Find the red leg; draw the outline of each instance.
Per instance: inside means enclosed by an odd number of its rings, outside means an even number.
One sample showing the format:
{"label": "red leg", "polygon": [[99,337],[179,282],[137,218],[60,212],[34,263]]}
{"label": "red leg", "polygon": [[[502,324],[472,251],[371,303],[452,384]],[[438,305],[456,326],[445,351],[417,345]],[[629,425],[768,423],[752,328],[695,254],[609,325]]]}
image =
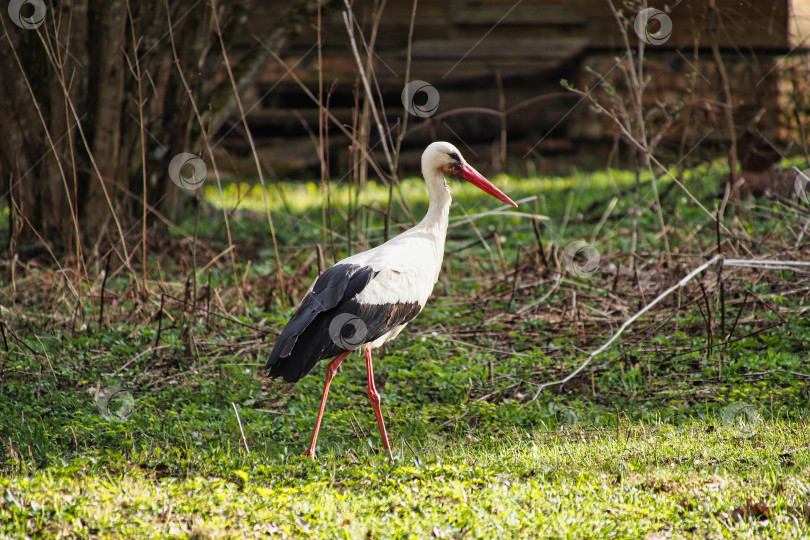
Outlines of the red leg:
{"label": "red leg", "polygon": [[388,452],[390,461],[394,461],[380,407],[380,396],[376,388],[374,380],[372,361],[372,356],[370,348],[366,348],[365,353],[368,383],[368,395],[373,408],[381,436],[384,447]]}
{"label": "red leg", "polygon": [[319,409],[315,426],[310,445],[302,455],[307,456],[314,459],[316,443],[324,411],[331,382],[343,360],[350,354],[350,350],[336,357],[327,367],[325,382]]}

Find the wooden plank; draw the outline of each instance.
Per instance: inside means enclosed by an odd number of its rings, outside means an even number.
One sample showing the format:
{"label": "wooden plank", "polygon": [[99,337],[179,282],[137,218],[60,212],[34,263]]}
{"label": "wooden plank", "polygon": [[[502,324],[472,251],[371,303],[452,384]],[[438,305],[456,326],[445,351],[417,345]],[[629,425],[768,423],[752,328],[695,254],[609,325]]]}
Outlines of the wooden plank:
{"label": "wooden plank", "polygon": [[[450,0],[445,2],[419,2],[414,37],[416,41],[435,39],[439,36],[450,39],[473,36],[476,41],[487,34],[486,42],[492,39],[567,37],[586,39],[592,47],[613,48],[621,46],[621,35],[605,0],[578,0],[574,3],[557,0],[523,0],[510,12],[515,0]],[[747,47],[789,51],[810,33],[810,0],[716,0],[721,22],[717,30],[717,41],[722,48]],[[672,21],[672,36],[662,45],[648,48],[692,48],[695,37],[699,37],[701,48],[709,48],[709,0],[686,0],[678,3],[667,0],[648,0],[649,7],[665,10]],[[412,0],[389,0],[386,4],[377,38],[377,52],[394,48],[402,50],[406,47]],[[254,42],[254,36],[265,35],[292,0],[279,0],[272,2],[256,2],[246,21],[233,21],[229,24],[242,24],[240,45],[246,46]],[[340,8],[326,12],[323,28],[324,51],[345,49],[348,43]],[[373,0],[355,0],[353,10],[362,26],[369,31]],[[303,25],[303,34],[292,42],[295,47],[308,48],[316,41],[316,35],[313,25]],[[635,12],[622,8],[632,24]],[[623,7],[621,0],[612,0],[617,7]],[[627,28],[634,41],[633,26]],[[805,46],[810,45],[810,39],[804,39]]]}
{"label": "wooden plank", "polygon": [[[759,0],[716,0],[717,8],[720,15],[720,24],[716,30],[717,42],[721,48],[758,48],[774,50],[787,49],[789,45],[788,36],[788,0],[763,1]],[[682,48],[691,50],[695,39],[699,37],[699,46],[704,49],[711,47],[710,36],[709,0],[683,1],[667,12],[667,5],[674,5],[670,0],[649,0],[648,6],[665,11],[672,21],[672,36],[662,45],[648,46],[646,50]],[[605,0],[581,0],[584,12],[588,20],[586,32],[593,47],[606,48],[621,48],[621,36],[614,18]],[[625,9],[625,13],[632,24],[636,13]],[[632,26],[628,29],[632,44],[637,42]],[[620,1],[613,0],[618,9]]]}
{"label": "wooden plank", "polygon": [[415,60],[420,59],[432,59],[457,61],[461,59],[470,60],[484,59],[489,60],[520,59],[551,59],[556,60],[570,58],[581,52],[588,45],[588,41],[582,38],[560,39],[509,39],[498,38],[485,40],[467,39],[439,40],[424,40],[414,43],[412,56]]}
{"label": "wooden plank", "polygon": [[[317,130],[318,120],[318,111],[314,106],[310,108],[303,107],[295,109],[285,108],[287,109],[271,108],[266,109],[256,108],[248,113],[247,118],[250,127],[267,130],[277,130],[281,132],[305,132],[304,124]],[[333,107],[329,110],[341,123],[351,124],[354,111],[347,107]]]}
{"label": "wooden plank", "polygon": [[[434,84],[454,84],[482,79],[493,81],[498,71],[504,80],[520,77],[526,79],[543,76],[561,69],[569,59],[565,57],[530,59],[506,58],[502,59],[494,58],[487,59],[465,58],[460,55],[446,59],[434,60],[422,58],[413,60],[411,67],[411,80],[424,80]],[[375,62],[375,75],[380,86],[402,88],[406,69],[406,60],[400,52],[385,54],[379,54]],[[356,77],[356,65],[353,58],[345,54],[341,56],[324,56],[323,78],[327,87],[336,81],[340,84],[354,84]],[[273,64],[257,78],[257,82],[260,86],[269,88],[279,84],[295,84],[289,76],[285,77],[286,70],[278,64]],[[295,71],[298,78],[313,90],[318,81],[317,66],[303,62]],[[288,65],[294,65],[298,58],[286,58]],[[265,91],[260,89],[260,96]]]}
{"label": "wooden plank", "polygon": [[[411,69],[411,80],[423,80],[439,86],[466,83],[477,80],[483,80],[493,86],[498,72],[504,81],[519,78],[526,80],[544,76],[562,67],[564,62],[560,60],[554,60],[527,62],[510,61],[506,62],[486,62],[456,59],[451,61],[414,62]],[[402,78],[380,77],[388,82],[403,86]],[[378,75],[382,74],[382,70],[377,70]],[[404,66],[401,72],[404,73]]]}
{"label": "wooden plank", "polygon": [[564,4],[550,4],[546,2],[536,2],[532,3],[524,1],[518,4],[513,0],[505,2],[489,2],[482,5],[476,1],[467,1],[463,7],[453,13],[452,23],[463,26],[491,26],[495,24],[509,26],[521,26],[532,25],[543,26],[560,25],[583,26],[587,21],[576,1]]}

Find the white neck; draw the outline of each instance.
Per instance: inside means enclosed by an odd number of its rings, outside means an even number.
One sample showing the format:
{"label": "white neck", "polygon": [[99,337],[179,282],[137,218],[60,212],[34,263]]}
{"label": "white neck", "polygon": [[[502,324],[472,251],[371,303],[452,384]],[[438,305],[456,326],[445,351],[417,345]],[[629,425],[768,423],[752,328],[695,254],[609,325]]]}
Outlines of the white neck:
{"label": "white neck", "polygon": [[429,196],[429,208],[424,218],[413,230],[419,230],[430,237],[433,250],[433,259],[436,265],[434,282],[437,281],[443,259],[445,242],[449,219],[449,211],[451,203],[450,189],[440,170],[430,171],[422,170],[428,188]]}
{"label": "white neck", "polygon": [[443,175],[440,171],[423,171],[429,194],[429,207],[425,216],[418,226],[430,230],[436,235],[436,239],[441,241],[443,245],[448,225],[449,215],[449,211],[451,200],[450,189]]}

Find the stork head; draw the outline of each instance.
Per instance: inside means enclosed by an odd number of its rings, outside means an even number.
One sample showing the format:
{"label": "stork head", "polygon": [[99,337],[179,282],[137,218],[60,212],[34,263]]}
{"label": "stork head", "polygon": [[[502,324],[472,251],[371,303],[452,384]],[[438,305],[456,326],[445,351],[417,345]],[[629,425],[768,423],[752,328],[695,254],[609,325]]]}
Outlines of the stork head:
{"label": "stork head", "polygon": [[444,173],[448,173],[456,177],[467,181],[494,197],[516,208],[517,204],[468,164],[461,155],[457,148],[448,142],[439,141],[431,144],[427,147],[422,156],[422,171],[426,179],[441,177]]}

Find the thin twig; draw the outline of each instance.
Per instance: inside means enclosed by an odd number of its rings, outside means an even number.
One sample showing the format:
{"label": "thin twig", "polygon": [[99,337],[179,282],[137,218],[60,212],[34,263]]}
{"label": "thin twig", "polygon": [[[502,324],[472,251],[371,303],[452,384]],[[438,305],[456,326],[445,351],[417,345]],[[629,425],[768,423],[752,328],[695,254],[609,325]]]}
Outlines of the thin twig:
{"label": "thin twig", "polygon": [[[111,256],[107,256],[105,265],[104,274],[102,281],[100,295],[100,306],[98,322],[99,328],[103,324],[104,306],[104,296],[106,285],[107,280],[109,273]],[[146,282],[144,278],[144,286]]]}
{"label": "thin twig", "polygon": [[702,294],[706,311],[705,319],[707,327],[707,339],[708,343],[707,350],[707,360],[709,359],[712,353],[713,341],[713,332],[712,315],[707,292],[702,282],[699,282],[699,284]]}
{"label": "thin twig", "polygon": [[251,150],[257,172],[262,188],[263,200],[269,226],[276,261],[281,299],[285,297],[285,287],[282,262],[280,257],[274,225],[270,209],[264,177],[252,133],[247,123],[247,114],[242,103],[237,84],[233,74],[222,32],[217,11],[216,1],[212,0],[211,7],[215,28],[221,47],[224,64],[233,88],[234,96]]}
{"label": "thin twig", "polygon": [[[412,61],[413,38],[418,0],[414,0],[413,2],[409,28],[406,55],[405,77],[404,82],[406,88],[410,82],[410,77]],[[402,115],[400,122],[400,131],[395,143],[393,159],[394,159],[394,173],[398,168],[402,142],[406,135],[408,125],[409,115],[408,109],[403,106]],[[390,184],[385,219],[384,238],[386,242],[390,236],[390,216],[392,207],[393,195],[393,184]]]}
{"label": "thin twig", "polygon": [[250,454],[250,450],[243,428],[239,414],[235,403],[231,402],[232,405],[235,412],[237,421],[239,426],[243,442],[245,447],[248,454]]}
{"label": "thin twig", "polygon": [[376,124],[382,147],[391,171],[393,172],[393,159],[390,152],[389,145],[389,140],[385,133],[377,109],[373,94],[371,90],[370,84],[361,60],[354,33],[353,24],[354,17],[348,0],[344,0],[347,11],[343,13],[343,18],[349,37],[350,43],[358,68],[359,73],[365,89],[369,105]]}
{"label": "thin twig", "polygon": [[[205,123],[201,114],[196,100],[183,71],[174,34],[169,1],[165,0],[164,3],[167,14],[169,41],[171,47],[173,60],[179,77],[188,98],[196,119],[200,127],[200,133],[202,141],[211,160],[218,189],[222,193],[222,183],[219,170],[208,133],[205,127]],[[222,210],[229,247],[234,245],[230,224],[229,213],[223,203]],[[238,263],[237,251],[233,249],[232,258],[232,266],[234,282],[238,282],[239,279],[237,271]],[[241,300],[244,301],[243,292],[238,290],[239,295]]]}
{"label": "thin twig", "polygon": [[[721,324],[721,340],[726,334],[726,315],[725,296],[723,276],[722,272],[723,264],[718,264],[717,273],[717,277],[719,293]],[[717,213],[716,232],[717,254],[722,256],[722,245],[719,225],[721,220],[718,208]]]}

